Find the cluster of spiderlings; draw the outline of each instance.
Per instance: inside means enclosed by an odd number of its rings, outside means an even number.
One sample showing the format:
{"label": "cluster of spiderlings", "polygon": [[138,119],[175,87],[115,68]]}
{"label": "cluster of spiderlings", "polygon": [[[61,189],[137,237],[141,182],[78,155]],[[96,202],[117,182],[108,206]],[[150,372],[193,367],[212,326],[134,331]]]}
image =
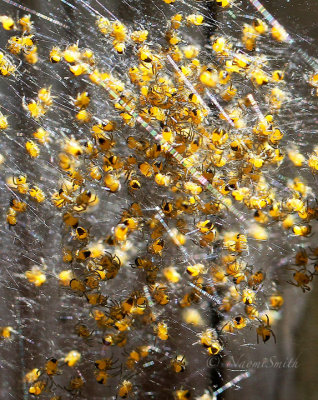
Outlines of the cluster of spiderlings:
{"label": "cluster of spiderlings", "polygon": [[[290,283],[307,292],[317,270],[317,249],[299,249],[294,263],[292,251],[307,243],[318,215],[313,189],[308,185],[309,173],[318,171],[318,148],[301,151],[286,120],[290,107],[295,107],[296,80],[303,74],[288,57],[289,35],[276,20],[271,26],[258,14],[250,24],[233,1],[215,0],[222,19],[233,19],[240,28],[231,34],[220,23],[206,45],[200,44],[200,34],[214,22],[201,1],[153,0],[167,19],[159,34],[147,20],[137,28],[124,23],[103,6],[96,12],[93,2],[81,1],[75,8],[81,17],[85,10],[96,25],[88,27],[89,35],[77,38],[73,43],[52,44],[46,34],[43,47],[29,14],[15,21],[11,16],[0,16],[3,30],[17,34],[7,38],[7,48],[0,52],[0,72],[14,90],[12,110],[0,112],[1,143],[12,143],[8,153],[1,154],[0,162],[9,199],[6,206],[6,233],[15,239],[20,239],[27,262],[16,256],[20,266],[15,275],[29,290],[36,291],[34,303],[50,308],[50,291],[58,293],[51,302],[59,309],[49,311],[62,323],[64,343],[54,342],[59,327],[45,333],[53,343],[24,374],[25,393],[41,398],[60,399],[89,395],[92,385],[99,385],[93,395],[133,398],[215,399],[223,390],[200,392],[193,383],[193,377],[211,357],[225,358],[228,343],[240,339],[245,329],[255,329],[257,341],[277,340],[272,327],[284,302],[279,277],[294,270]],[[22,330],[29,328],[25,321],[23,325],[5,326],[0,329],[0,340],[24,338]],[[303,86],[317,90],[318,74],[311,70],[302,81]],[[9,125],[22,115],[28,123],[16,130]],[[211,326],[210,313],[213,308],[218,321]],[[314,97],[308,92],[308,103],[314,107]],[[26,83],[20,92],[14,85]],[[23,293],[24,302],[33,296]],[[34,337],[25,336],[34,346]],[[302,115],[295,111],[295,119]]]}

